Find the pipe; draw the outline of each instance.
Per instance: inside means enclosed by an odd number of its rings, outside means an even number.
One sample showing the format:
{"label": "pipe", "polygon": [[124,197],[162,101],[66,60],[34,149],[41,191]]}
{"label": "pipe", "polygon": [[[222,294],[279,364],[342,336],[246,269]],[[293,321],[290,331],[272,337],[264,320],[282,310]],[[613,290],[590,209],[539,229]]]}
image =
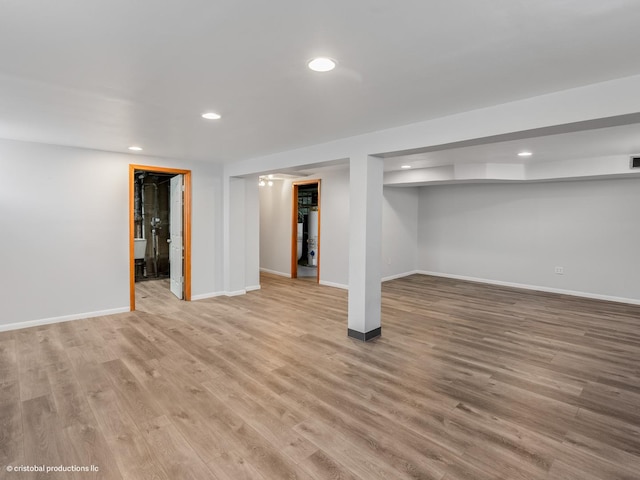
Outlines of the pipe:
{"label": "pipe", "polygon": [[159,260],[158,235],[157,231],[159,228],[160,221],[159,214],[159,192],[157,182],[152,184],[155,188],[154,193],[154,216],[152,220],[153,249],[153,253],[154,267],[156,279],[159,276],[158,266]]}
{"label": "pipe", "polygon": [[145,225],[145,212],[144,214],[145,206],[145,194],[144,173],[138,177],[140,181],[140,193],[141,201],[140,205],[141,227],[141,238],[146,238]]}

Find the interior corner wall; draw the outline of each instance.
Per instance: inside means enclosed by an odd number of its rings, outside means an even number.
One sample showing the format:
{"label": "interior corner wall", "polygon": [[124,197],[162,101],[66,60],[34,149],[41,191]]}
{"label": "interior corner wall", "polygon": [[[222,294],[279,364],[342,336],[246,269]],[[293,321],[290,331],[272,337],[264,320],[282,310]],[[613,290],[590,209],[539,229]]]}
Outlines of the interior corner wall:
{"label": "interior corner wall", "polygon": [[[322,282],[346,287],[348,283],[349,217],[349,170],[345,168],[336,170],[328,169],[309,176],[304,179],[321,179],[321,239],[320,274]],[[399,276],[416,270],[417,248],[417,229],[419,189],[413,187],[407,188],[385,187],[383,191],[383,203],[382,220],[383,224],[382,251],[383,258],[382,272],[383,278]],[[288,276],[290,272],[292,185],[293,181],[275,181],[272,187],[265,186],[259,189],[260,199],[260,269]]]}
{"label": "interior corner wall", "polygon": [[[635,208],[640,204],[640,179],[610,179],[604,180],[515,184],[475,184],[421,187],[419,202],[418,267],[421,271],[538,287],[553,291],[569,291],[591,296],[640,301],[640,219]],[[564,275],[555,274],[555,267],[563,267]]]}
{"label": "interior corner wall", "polygon": [[[327,169],[300,179],[300,180],[321,179],[320,281],[343,286],[348,285],[349,178],[348,167],[339,169]],[[290,276],[291,250],[292,180],[276,180],[272,187],[260,187],[260,269],[286,276]]]}
{"label": "interior corner wall", "polygon": [[2,273],[0,277],[0,327],[22,323],[74,318],[129,308],[129,164],[143,164],[192,170],[192,296],[222,291],[222,266],[216,252],[221,250],[221,169],[213,165],[183,162],[136,155],[112,153],[83,149],[4,140],[0,140],[0,167],[4,180],[0,193],[0,213],[4,225],[1,257]]}
{"label": "interior corner wall", "polygon": [[259,203],[258,178],[245,178],[245,202],[244,200],[245,211],[245,289],[250,290],[257,289],[260,284],[259,258],[260,240],[260,218]]}
{"label": "interior corner wall", "polygon": [[419,190],[417,187],[383,187],[382,234],[382,280],[396,278],[416,271],[417,266],[418,218]]}
{"label": "interior corner wall", "polygon": [[290,276],[291,217],[291,181],[275,180],[271,187],[259,187],[259,210],[260,214],[259,223],[259,263],[260,269],[286,276]]}

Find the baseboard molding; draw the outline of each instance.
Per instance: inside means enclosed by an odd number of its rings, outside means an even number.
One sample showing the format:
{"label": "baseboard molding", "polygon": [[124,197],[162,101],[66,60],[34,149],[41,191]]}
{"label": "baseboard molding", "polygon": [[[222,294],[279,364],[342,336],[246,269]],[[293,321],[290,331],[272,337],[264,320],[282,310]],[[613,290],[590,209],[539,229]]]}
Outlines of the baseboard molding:
{"label": "baseboard molding", "polygon": [[65,322],[116,314],[130,312],[130,306],[118,308],[70,315],[21,322],[2,325],[0,325],[0,332],[20,329]]}
{"label": "baseboard molding", "polygon": [[247,291],[244,289],[241,290],[224,292],[226,293],[223,294],[228,297],[237,296],[246,294]]}
{"label": "baseboard molding", "polygon": [[249,286],[245,287],[245,291],[247,292],[259,290],[261,289],[261,286],[259,285],[255,285],[253,286]]}
{"label": "baseboard molding", "polygon": [[321,285],[326,286],[348,290],[348,285],[322,280],[320,280],[319,283]]}
{"label": "baseboard molding", "polygon": [[382,278],[382,282],[384,282],[401,278],[420,273],[419,271],[415,270],[407,272],[406,272],[389,276],[385,277]]}
{"label": "baseboard molding", "polygon": [[349,337],[366,342],[377,338],[381,336],[381,326],[371,331],[365,333],[357,331],[352,329],[348,329],[348,337]]}
{"label": "baseboard molding", "polygon": [[209,293],[197,295],[192,295],[191,299],[192,301],[196,301],[205,299],[219,297],[219,296],[223,296],[226,294],[223,292],[211,292]]}
{"label": "baseboard molding", "polygon": [[543,292],[574,296],[578,297],[629,304],[636,305],[640,305],[640,299],[633,299],[621,297],[597,294],[585,292],[561,289],[549,287],[509,282],[459,275],[438,272],[424,271],[421,270],[414,272],[420,274],[476,282],[501,286],[531,290]]}
{"label": "baseboard molding", "polygon": [[[384,282],[405,277],[411,275],[421,273],[415,269],[414,271],[406,272],[385,277],[381,279],[381,282]],[[348,290],[349,288],[348,284],[343,284],[321,280],[319,281],[321,285],[333,287]]]}
{"label": "baseboard molding", "polygon": [[288,278],[291,278],[291,274],[268,269],[264,268],[260,268],[261,273],[262,272],[271,274],[281,276]]}

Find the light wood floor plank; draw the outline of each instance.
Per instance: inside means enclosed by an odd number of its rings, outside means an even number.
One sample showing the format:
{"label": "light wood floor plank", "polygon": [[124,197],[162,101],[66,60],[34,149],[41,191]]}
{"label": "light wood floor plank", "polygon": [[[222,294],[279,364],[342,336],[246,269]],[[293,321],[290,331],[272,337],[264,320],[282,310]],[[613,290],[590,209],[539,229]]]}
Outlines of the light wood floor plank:
{"label": "light wood floor plank", "polygon": [[[426,276],[415,275],[383,284],[382,337],[366,344],[346,337],[347,291],[321,286],[311,280],[262,275],[262,289],[242,296],[181,303],[170,293],[167,280],[136,283],[136,312],[0,333],[0,478],[4,478],[6,464],[98,464],[101,473],[85,478],[257,480],[303,479],[560,480],[640,479],[640,307]],[[61,476],[15,475],[6,478],[66,478]]]}

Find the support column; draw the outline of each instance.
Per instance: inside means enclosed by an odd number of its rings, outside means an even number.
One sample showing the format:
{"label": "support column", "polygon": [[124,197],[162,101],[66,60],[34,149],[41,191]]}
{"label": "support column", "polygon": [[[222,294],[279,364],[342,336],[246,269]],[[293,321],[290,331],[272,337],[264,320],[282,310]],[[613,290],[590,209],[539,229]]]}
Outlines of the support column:
{"label": "support column", "polygon": [[348,336],[366,341],[381,335],[381,259],[383,180],[383,159],[364,155],[350,157],[350,193],[349,216],[350,224],[349,247],[349,284],[348,307]]}
{"label": "support column", "polygon": [[246,293],[245,286],[245,180],[242,178],[226,177],[224,187],[224,229],[225,233],[224,242],[224,289],[227,296],[237,295]]}

